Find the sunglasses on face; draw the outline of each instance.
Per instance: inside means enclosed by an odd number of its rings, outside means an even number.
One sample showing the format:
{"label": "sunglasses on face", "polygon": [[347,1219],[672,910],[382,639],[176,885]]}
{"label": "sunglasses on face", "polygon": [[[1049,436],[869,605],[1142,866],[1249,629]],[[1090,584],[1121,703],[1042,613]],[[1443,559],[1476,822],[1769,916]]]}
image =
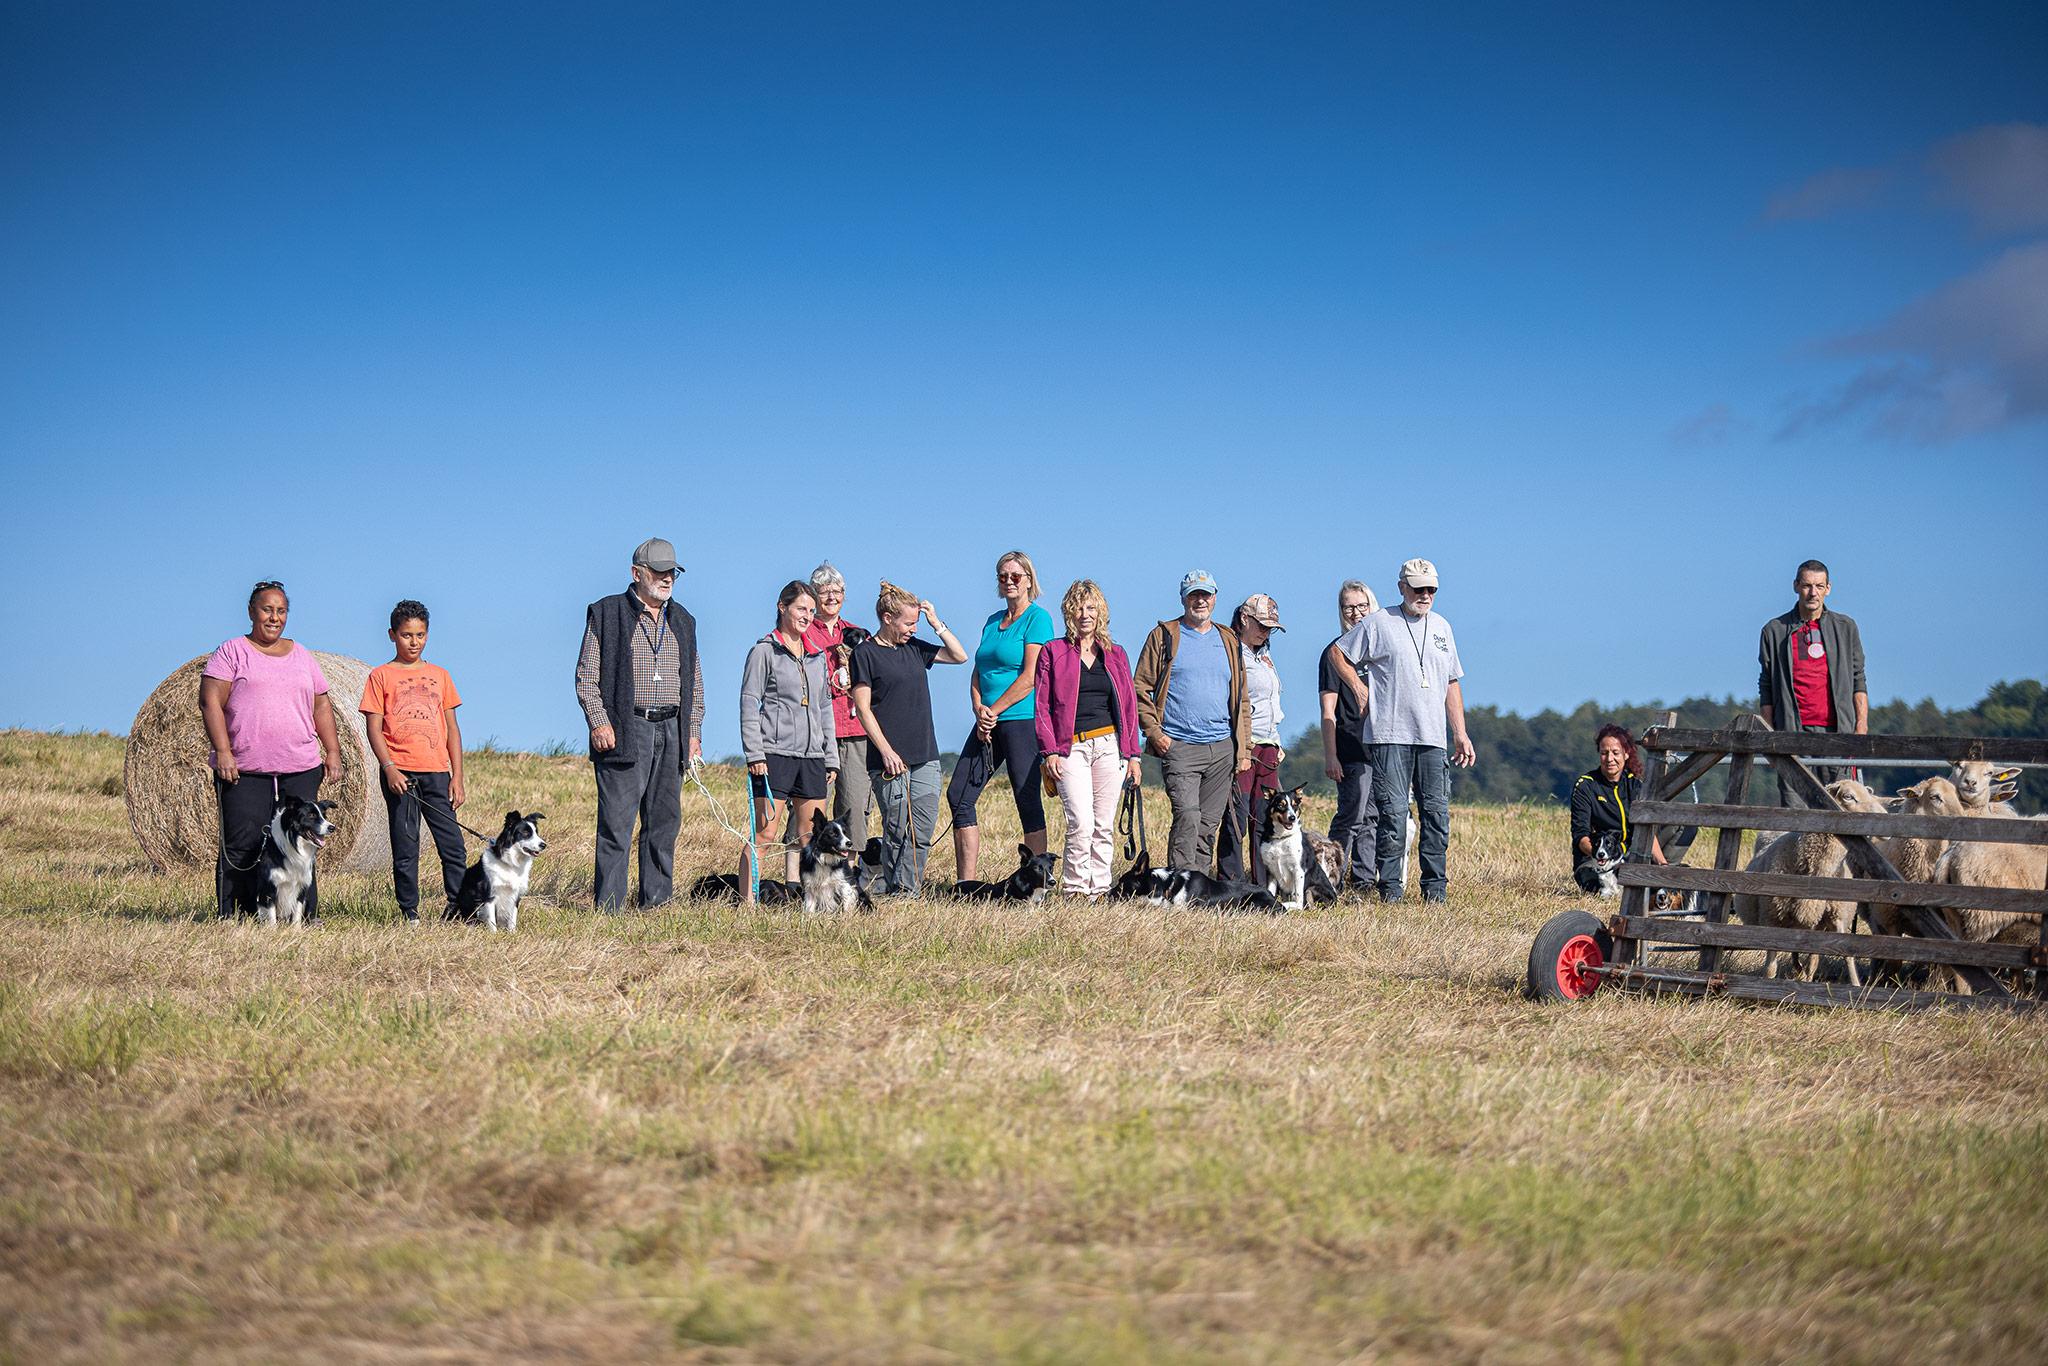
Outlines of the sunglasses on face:
{"label": "sunglasses on face", "polygon": [[1433,586],[1421,586],[1409,585],[1409,591],[1419,596],[1432,596],[1437,592],[1437,588]]}
{"label": "sunglasses on face", "polygon": [[997,579],[999,583],[1021,583],[1026,581],[1027,576],[1020,572],[998,572]]}

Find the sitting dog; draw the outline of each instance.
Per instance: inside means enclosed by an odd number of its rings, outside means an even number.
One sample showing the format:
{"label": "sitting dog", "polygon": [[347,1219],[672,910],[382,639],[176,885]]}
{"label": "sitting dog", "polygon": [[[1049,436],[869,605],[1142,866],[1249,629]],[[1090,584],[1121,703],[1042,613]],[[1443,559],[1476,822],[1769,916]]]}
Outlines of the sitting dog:
{"label": "sitting dog", "polygon": [[274,814],[256,864],[257,891],[256,912],[262,925],[275,926],[281,914],[295,927],[303,923],[306,896],[314,882],[316,853],[336,828],[326,817],[336,804],[331,801],[313,801],[287,796]]}
{"label": "sitting dog", "polygon": [[1275,792],[1268,798],[1261,830],[1259,851],[1267,889],[1289,909],[1302,909],[1311,894],[1320,902],[1336,901],[1344,875],[1343,854],[1333,841],[1304,829],[1300,819],[1303,785]]}
{"label": "sitting dog", "polygon": [[1264,816],[1258,838],[1266,888],[1289,909],[1302,909],[1307,897],[1308,865],[1300,819],[1301,786],[1272,792],[1266,800]]}
{"label": "sitting dog", "polygon": [[812,834],[800,853],[800,884],[805,912],[816,913],[875,909],[863,884],[858,856],[844,823],[827,819],[822,811],[814,812]]}
{"label": "sitting dog", "polygon": [[1574,869],[1574,878],[1581,889],[1604,898],[1618,896],[1620,887],[1614,871],[1627,859],[1619,832],[1605,831],[1595,838],[1593,854],[1577,863]]}
{"label": "sitting dog", "polygon": [[1303,838],[1309,866],[1308,886],[1311,896],[1319,902],[1337,901],[1341,889],[1346,886],[1349,874],[1349,860],[1344,850],[1333,840],[1304,827]]}
{"label": "sitting dog", "polygon": [[546,818],[539,812],[528,814],[508,810],[502,831],[484,847],[479,861],[468,868],[459,891],[447,912],[449,919],[480,919],[494,933],[502,926],[508,932],[516,931],[519,902],[528,889],[533,859],[548,846],[537,830],[537,823]]}
{"label": "sitting dog", "polygon": [[1046,896],[1051,886],[1058,856],[1051,853],[1036,854],[1020,842],[1019,848],[1020,866],[1005,879],[995,882],[967,879],[954,883],[953,894],[963,899],[987,901],[1018,901],[1035,904]]}

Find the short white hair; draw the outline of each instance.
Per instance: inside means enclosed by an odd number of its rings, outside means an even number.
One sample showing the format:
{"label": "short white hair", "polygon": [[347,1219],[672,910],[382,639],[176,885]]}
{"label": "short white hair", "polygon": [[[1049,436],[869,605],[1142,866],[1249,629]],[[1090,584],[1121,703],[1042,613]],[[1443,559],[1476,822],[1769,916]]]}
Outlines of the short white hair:
{"label": "short white hair", "polygon": [[814,589],[821,589],[830,586],[836,586],[844,590],[846,581],[843,576],[830,561],[825,561],[818,566],[810,573],[809,582]]}

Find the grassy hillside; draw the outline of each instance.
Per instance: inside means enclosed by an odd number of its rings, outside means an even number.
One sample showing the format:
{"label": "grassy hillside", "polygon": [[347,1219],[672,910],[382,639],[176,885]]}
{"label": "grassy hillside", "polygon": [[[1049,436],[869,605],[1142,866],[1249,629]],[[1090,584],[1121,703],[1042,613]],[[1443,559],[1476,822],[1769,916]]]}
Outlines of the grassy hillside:
{"label": "grassy hillside", "polygon": [[[1575,1008],[1535,1007],[1514,990],[1532,931],[1564,906],[1561,814],[1531,807],[1458,808],[1449,907],[1344,905],[1276,921],[1055,903],[1030,914],[921,901],[842,921],[704,905],[602,921],[586,909],[593,805],[582,759],[492,754],[472,763],[473,812],[545,809],[553,846],[517,937],[392,924],[388,887],[368,877],[330,880],[323,928],[295,933],[195,922],[211,900],[208,874],[149,875],[124,826],[118,739],[0,733],[0,1360],[798,1360],[927,1361],[2044,1359],[2048,1349],[2048,1229],[2038,1190],[2048,1159],[2048,1020],[1817,1013],[1605,997]],[[734,862],[692,793],[682,861],[698,871]],[[989,847],[1009,845],[1016,819],[990,797]]]}

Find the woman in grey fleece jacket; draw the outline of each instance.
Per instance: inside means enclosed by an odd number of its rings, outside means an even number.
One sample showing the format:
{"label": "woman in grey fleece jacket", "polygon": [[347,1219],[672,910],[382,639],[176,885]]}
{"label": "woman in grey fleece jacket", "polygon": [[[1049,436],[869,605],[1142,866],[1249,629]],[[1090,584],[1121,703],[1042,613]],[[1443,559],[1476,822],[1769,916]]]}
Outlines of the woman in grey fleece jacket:
{"label": "woman in grey fleece jacket", "polygon": [[[790,581],[778,595],[777,627],[754,645],[746,658],[740,694],[740,721],[744,754],[748,767],[756,846],[769,846],[779,807],[786,806],[784,881],[794,884],[798,875],[799,847],[829,794],[830,775],[838,768],[838,753],[825,653],[807,651],[802,639],[818,608],[814,591],[806,582]],[[741,855],[741,883],[746,895],[752,895],[754,870],[748,852]]]}

